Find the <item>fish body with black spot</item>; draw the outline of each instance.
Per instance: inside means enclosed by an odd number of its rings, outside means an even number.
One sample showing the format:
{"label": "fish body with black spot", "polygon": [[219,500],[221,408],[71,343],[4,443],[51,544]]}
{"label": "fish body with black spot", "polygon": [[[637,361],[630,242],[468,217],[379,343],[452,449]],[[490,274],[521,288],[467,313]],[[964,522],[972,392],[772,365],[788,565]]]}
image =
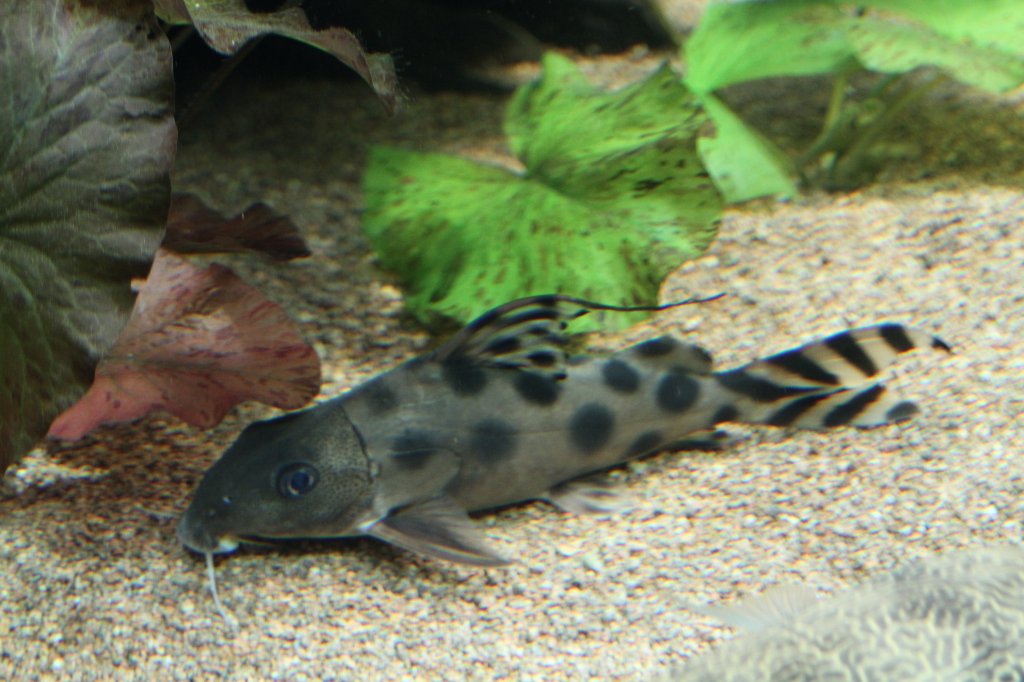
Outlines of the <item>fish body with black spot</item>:
{"label": "fish body with black spot", "polygon": [[603,488],[576,483],[583,477],[658,450],[728,421],[811,428],[876,425],[908,418],[918,410],[871,381],[894,357],[918,347],[949,348],[933,336],[894,323],[856,329],[728,371],[716,372],[706,350],[668,335],[651,339],[611,355],[569,357],[564,332],[567,322],[593,309],[615,309],[563,296],[541,296],[518,300],[484,314],[434,352],[408,362],[338,397],[309,409],[249,426],[203,478],[177,532],[185,545],[205,554],[233,550],[240,541],[369,535],[427,556],[484,566],[506,563],[481,538],[466,514],[532,499],[548,499],[571,511],[601,509]]}

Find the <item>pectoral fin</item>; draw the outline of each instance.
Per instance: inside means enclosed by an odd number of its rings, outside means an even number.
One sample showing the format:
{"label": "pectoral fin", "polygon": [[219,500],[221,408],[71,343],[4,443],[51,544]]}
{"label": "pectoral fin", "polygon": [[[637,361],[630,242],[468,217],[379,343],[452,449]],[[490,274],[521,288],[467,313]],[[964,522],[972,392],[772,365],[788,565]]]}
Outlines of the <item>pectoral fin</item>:
{"label": "pectoral fin", "polygon": [[485,541],[464,510],[448,498],[441,497],[415,504],[401,509],[385,517],[366,530],[367,534],[410,551],[448,561],[483,567],[503,566],[512,563],[486,546]]}

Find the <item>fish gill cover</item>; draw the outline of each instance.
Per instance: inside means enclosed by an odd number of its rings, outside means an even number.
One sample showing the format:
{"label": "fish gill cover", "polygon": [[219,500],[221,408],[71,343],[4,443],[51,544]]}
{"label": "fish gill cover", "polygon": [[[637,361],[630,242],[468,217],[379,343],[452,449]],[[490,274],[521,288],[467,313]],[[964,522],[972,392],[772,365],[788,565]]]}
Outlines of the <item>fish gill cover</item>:
{"label": "fish gill cover", "polygon": [[[660,281],[682,262],[700,255],[714,238],[721,209],[721,198],[697,157],[694,137],[707,118],[667,65],[643,81],[615,92],[604,92],[589,84],[570,60],[551,53],[544,58],[542,79],[519,89],[507,109],[505,127],[511,149],[526,168],[523,174],[453,156],[374,147],[364,179],[367,209],[363,224],[385,267],[398,273],[406,286],[407,305],[416,317],[428,324],[442,318],[464,321],[511,299],[554,291],[616,305],[656,305]],[[585,322],[591,326],[623,326],[644,314],[631,313],[599,316]]]}

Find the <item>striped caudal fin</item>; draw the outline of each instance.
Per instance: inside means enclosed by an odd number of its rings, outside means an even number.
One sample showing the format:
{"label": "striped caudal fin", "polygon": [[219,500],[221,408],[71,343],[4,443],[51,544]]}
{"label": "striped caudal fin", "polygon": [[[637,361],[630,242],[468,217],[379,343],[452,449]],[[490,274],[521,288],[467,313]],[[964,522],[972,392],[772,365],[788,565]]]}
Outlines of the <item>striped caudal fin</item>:
{"label": "striped caudal fin", "polygon": [[740,417],[735,420],[805,428],[827,428],[846,425],[871,426],[908,419],[919,411],[915,404],[888,393],[884,386],[870,381],[902,354],[918,348],[934,348],[949,351],[949,346],[939,338],[898,324],[884,324],[845,331],[826,338],[717,375],[720,384],[741,397],[738,407]]}

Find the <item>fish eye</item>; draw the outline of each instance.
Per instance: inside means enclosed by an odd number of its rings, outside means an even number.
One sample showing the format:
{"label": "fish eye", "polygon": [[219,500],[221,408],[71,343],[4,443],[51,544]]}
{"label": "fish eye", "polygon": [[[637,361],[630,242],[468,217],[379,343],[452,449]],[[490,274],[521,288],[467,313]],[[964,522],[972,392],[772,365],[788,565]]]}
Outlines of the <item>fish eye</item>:
{"label": "fish eye", "polygon": [[279,493],[286,498],[294,498],[299,497],[311,491],[317,485],[318,473],[314,467],[304,463],[299,463],[286,466],[280,470],[277,479],[277,485]]}

